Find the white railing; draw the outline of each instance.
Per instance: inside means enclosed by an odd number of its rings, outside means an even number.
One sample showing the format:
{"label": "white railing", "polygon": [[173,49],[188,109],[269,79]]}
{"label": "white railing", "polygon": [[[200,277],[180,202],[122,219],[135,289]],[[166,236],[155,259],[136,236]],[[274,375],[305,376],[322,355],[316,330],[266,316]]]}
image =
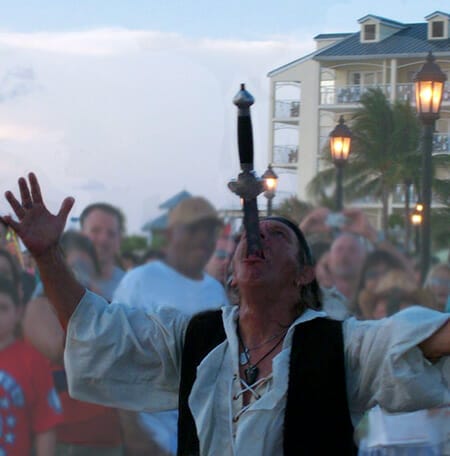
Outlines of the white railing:
{"label": "white railing", "polygon": [[449,133],[445,134],[441,133],[434,133],[433,138],[433,147],[432,152],[436,154],[450,154],[450,135]]}
{"label": "white railing", "polygon": [[296,165],[298,160],[298,145],[275,145],[273,148],[273,163],[280,165]]}
{"label": "white railing", "polygon": [[[321,87],[320,100],[321,105],[338,105],[359,103],[362,95],[370,89],[380,88],[388,98],[391,94],[392,88],[390,84],[378,84],[374,85],[348,85],[336,87]],[[414,83],[401,83],[396,85],[396,99],[403,100],[409,100],[414,106],[415,102],[415,98]],[[444,87],[443,100],[444,104],[450,103],[450,82],[446,82]]]}
{"label": "white railing", "polygon": [[279,119],[284,118],[298,118],[300,110],[300,102],[297,100],[276,100],[274,108],[274,117]]}

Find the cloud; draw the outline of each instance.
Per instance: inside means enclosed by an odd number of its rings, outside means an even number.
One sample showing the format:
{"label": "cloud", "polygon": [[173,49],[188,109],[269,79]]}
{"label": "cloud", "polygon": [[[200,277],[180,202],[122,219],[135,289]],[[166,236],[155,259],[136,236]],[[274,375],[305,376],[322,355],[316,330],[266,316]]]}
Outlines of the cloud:
{"label": "cloud", "polygon": [[122,207],[127,215],[129,230],[136,232],[150,218],[158,214],[158,204],[184,188],[194,194],[205,195],[220,208],[239,206],[239,200],[227,190],[226,183],[239,172],[236,138],[236,109],[231,102],[241,82],[245,82],[257,101],[252,109],[254,132],[256,171],[262,173],[267,166],[268,113],[269,87],[267,72],[310,51],[312,46],[310,41],[303,42],[291,37],[274,37],[259,41],[196,39],[154,31],[137,31],[122,29],[97,29],[67,33],[0,33],[0,46],[5,52],[0,66],[11,80],[30,85],[31,89],[9,93],[21,94],[0,105],[0,146],[14,158],[13,177],[34,170],[46,178],[43,187],[55,208],[61,196],[72,195],[78,200],[73,213],[79,213],[85,205],[95,201],[107,201]]}
{"label": "cloud", "polygon": [[85,191],[91,192],[92,191],[103,191],[106,189],[105,184],[97,180],[93,179],[88,179],[88,180],[80,184],[74,186],[75,189]]}
{"label": "cloud", "polygon": [[37,89],[38,86],[35,73],[32,67],[28,66],[17,66],[6,69],[0,76],[0,103],[20,97],[25,96]]}
{"label": "cloud", "polygon": [[210,51],[243,52],[247,54],[255,52],[265,52],[269,50],[295,48],[301,54],[303,48],[310,48],[312,44],[310,37],[298,38],[280,35],[269,40],[246,40],[201,38],[197,39],[189,38],[176,33],[172,33],[144,30],[132,30],[121,28],[104,28],[84,31],[64,32],[42,32],[30,33],[0,32],[0,46],[26,50],[77,55],[94,56],[104,56],[130,53],[141,50],[154,51],[182,51]]}

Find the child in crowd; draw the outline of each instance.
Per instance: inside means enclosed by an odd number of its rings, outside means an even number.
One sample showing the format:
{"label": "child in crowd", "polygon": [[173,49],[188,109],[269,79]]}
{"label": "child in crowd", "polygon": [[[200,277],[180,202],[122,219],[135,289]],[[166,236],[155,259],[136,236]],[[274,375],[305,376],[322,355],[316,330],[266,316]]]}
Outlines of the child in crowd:
{"label": "child in crowd", "polygon": [[53,456],[55,449],[55,437],[54,428],[62,419],[60,402],[53,385],[52,377],[47,360],[29,344],[17,338],[16,334],[22,311],[17,290],[11,282],[0,275],[0,429],[0,456],[21,456],[30,455],[33,447],[35,456]]}

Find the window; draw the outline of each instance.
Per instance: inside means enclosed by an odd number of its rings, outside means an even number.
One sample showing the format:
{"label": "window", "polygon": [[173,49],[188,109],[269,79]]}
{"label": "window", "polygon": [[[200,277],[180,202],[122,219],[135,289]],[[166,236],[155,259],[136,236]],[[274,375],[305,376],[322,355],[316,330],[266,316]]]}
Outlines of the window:
{"label": "window", "polygon": [[431,23],[432,27],[432,35],[430,35],[434,38],[440,38],[444,37],[444,22],[442,21],[435,21]]}
{"label": "window", "polygon": [[374,24],[367,24],[365,25],[364,26],[364,41],[374,41],[376,38],[376,25]]}

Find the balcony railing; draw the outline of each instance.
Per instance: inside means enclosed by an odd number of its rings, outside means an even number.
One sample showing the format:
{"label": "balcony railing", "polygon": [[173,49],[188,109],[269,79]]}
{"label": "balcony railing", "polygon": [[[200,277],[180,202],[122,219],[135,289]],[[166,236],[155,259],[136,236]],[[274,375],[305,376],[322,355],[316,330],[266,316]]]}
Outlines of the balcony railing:
{"label": "balcony railing", "polygon": [[279,165],[291,165],[293,166],[297,164],[298,158],[298,145],[275,145],[273,148],[273,163]]}
{"label": "balcony railing", "polygon": [[[321,90],[320,99],[321,105],[342,105],[359,103],[362,95],[370,89],[380,88],[384,92],[386,96],[390,96],[393,87],[389,84],[378,84],[376,85],[367,85],[363,86],[359,85],[349,85],[337,87],[322,87]],[[415,104],[415,100],[414,83],[402,83],[396,85],[396,99],[403,100],[409,100],[411,104]],[[446,82],[443,95],[443,103],[450,103],[450,82]]]}
{"label": "balcony railing", "polygon": [[274,117],[279,119],[286,118],[298,118],[300,109],[300,102],[297,100],[275,100],[275,108]]}
{"label": "balcony railing", "polygon": [[438,154],[450,154],[450,134],[435,133],[433,136],[433,147],[432,152]]}

